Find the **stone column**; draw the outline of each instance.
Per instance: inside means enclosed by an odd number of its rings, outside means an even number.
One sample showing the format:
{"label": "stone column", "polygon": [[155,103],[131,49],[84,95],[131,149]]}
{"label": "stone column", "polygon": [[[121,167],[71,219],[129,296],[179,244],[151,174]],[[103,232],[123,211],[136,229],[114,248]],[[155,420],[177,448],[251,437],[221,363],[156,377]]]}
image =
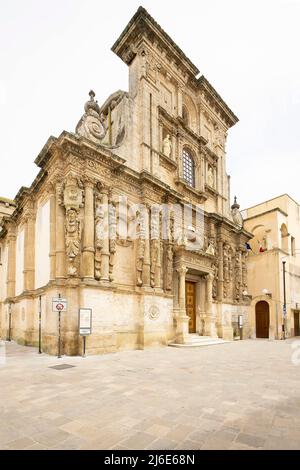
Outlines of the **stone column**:
{"label": "stone column", "polygon": [[56,234],[56,257],[56,278],[64,278],[66,275],[66,265],[65,242],[65,210],[63,206],[60,202],[62,197],[62,184],[57,182],[56,187],[56,201],[55,214],[56,222],[55,220]]}
{"label": "stone column", "polygon": [[188,336],[189,330],[188,332],[189,324],[189,318],[186,314],[186,304],[185,285],[185,281],[187,270],[186,266],[180,266],[177,270],[179,277],[179,306],[178,315],[176,319],[177,323],[176,334],[176,342],[182,344],[186,342]]}
{"label": "stone column", "polygon": [[218,270],[217,292],[217,300],[221,302],[223,299],[223,281],[224,283],[223,276],[223,241],[219,241],[218,244],[218,257],[219,261]]}
{"label": "stone column", "polygon": [[109,223],[108,200],[108,189],[102,190],[102,201],[104,213],[103,226],[103,247],[101,253],[101,281],[109,282],[109,260],[110,256],[109,247]]}
{"label": "stone column", "polygon": [[50,249],[49,255],[50,259],[50,280],[54,280],[56,276],[56,198],[54,185],[49,188],[50,194]]}
{"label": "stone column", "polygon": [[29,211],[25,225],[24,234],[24,290],[29,291],[34,290],[35,286],[35,215]]}
{"label": "stone column", "polygon": [[206,305],[205,328],[205,335],[213,337],[219,337],[217,336],[216,325],[216,319],[214,314],[213,313],[213,298],[212,294],[213,288],[213,276],[211,273],[206,276]]}
{"label": "stone column", "polygon": [[94,255],[95,251],[94,244],[94,234],[95,230],[94,225],[95,225],[94,216],[94,183],[90,180],[86,180],[84,188],[85,188],[85,205],[84,220],[83,243],[83,261],[82,274],[85,279],[94,279]]}
{"label": "stone column", "polygon": [[14,224],[10,222],[8,226],[8,233],[7,237],[8,243],[8,255],[7,276],[7,298],[11,298],[15,296],[16,271],[16,229]]}

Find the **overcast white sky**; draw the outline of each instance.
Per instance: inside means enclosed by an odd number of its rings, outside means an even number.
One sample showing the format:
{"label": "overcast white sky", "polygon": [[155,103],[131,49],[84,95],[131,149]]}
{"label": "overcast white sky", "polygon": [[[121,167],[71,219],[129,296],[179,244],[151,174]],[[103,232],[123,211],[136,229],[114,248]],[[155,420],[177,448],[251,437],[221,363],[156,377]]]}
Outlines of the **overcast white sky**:
{"label": "overcast white sky", "polygon": [[240,122],[230,130],[227,148],[227,166],[231,179],[231,195],[236,195],[244,208],[285,192],[300,202],[299,127],[300,101],[300,0],[166,0],[123,1],[115,0],[0,0],[0,129],[1,135],[0,158],[0,195],[13,198],[21,186],[29,186],[37,173],[33,161],[50,135],[58,136],[63,130],[73,131],[83,111],[83,105],[92,87],[96,92],[99,103],[103,102],[109,94],[119,89],[127,89],[127,66],[109,50],[141,3],[208,79],[239,118]]}

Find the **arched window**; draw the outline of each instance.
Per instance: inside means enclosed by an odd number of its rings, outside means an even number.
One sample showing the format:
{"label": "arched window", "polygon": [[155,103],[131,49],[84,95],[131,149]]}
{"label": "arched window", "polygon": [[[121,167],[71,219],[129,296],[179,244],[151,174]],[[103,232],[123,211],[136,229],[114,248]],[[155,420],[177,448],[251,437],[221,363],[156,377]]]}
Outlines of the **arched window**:
{"label": "arched window", "polygon": [[187,149],[183,150],[182,162],[183,168],[182,167],[183,173],[183,178],[190,186],[195,187],[195,166],[194,161],[190,153]]}

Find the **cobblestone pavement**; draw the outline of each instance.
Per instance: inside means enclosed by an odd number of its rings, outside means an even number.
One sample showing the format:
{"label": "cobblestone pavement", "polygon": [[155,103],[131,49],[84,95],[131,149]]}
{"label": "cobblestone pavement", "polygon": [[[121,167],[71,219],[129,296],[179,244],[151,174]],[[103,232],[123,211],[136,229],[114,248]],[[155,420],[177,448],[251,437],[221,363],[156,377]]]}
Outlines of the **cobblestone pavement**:
{"label": "cobblestone pavement", "polygon": [[[300,449],[300,365],[292,364],[293,341],[246,340],[237,342],[191,349],[164,348],[116,353],[102,356],[57,358],[45,355],[37,355],[37,349],[19,346],[13,343],[6,343],[6,364],[0,362],[0,449],[229,449]],[[76,367],[63,370],[56,370],[49,367],[65,363]]]}

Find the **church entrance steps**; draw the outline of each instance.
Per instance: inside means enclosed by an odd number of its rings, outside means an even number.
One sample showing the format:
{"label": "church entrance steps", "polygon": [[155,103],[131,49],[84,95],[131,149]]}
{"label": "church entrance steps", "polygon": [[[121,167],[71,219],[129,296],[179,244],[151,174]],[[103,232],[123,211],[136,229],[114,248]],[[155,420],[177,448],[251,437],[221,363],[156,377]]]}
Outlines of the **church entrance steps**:
{"label": "church entrance steps", "polygon": [[208,336],[200,336],[196,334],[190,334],[186,342],[182,344],[178,343],[170,343],[169,345],[170,347],[189,348],[206,346],[213,345],[228,343],[230,343],[230,341],[226,341],[220,338],[215,338]]}

